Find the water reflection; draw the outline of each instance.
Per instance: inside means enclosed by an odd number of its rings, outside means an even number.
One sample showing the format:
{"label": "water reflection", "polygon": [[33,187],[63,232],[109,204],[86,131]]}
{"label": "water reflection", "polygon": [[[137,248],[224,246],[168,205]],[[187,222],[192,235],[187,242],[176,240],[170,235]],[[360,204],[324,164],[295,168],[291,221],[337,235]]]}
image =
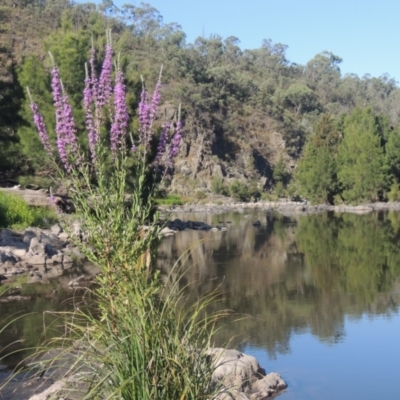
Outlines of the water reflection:
{"label": "water reflection", "polygon": [[[219,285],[222,293],[220,302],[216,307],[228,308],[251,316],[221,329],[220,341],[228,340],[234,331],[237,335],[232,345],[264,347],[271,358],[290,350],[290,339],[293,333],[310,332],[324,343],[333,344],[343,341],[346,335],[345,318],[359,319],[366,314],[372,316],[397,314],[400,301],[400,214],[388,212],[363,215],[344,214],[335,216],[331,213],[314,215],[304,217],[256,214],[245,217],[237,214],[223,216],[224,220],[231,220],[232,224],[227,232],[204,232],[192,231],[182,232],[163,241],[160,247],[160,266],[168,272],[181,254],[191,248],[190,254],[178,261],[186,270],[185,279],[181,284],[189,284],[189,295],[193,297],[203,294]],[[208,216],[207,223],[218,225],[222,216]],[[258,219],[263,222],[260,228],[254,227],[253,222]],[[187,218],[203,220],[202,216],[193,216]]]}
{"label": "water reflection", "polygon": [[32,353],[38,345],[42,345],[44,341],[54,337],[59,337],[65,334],[65,323],[62,313],[73,310],[78,307],[86,309],[91,302],[91,293],[85,288],[75,288],[68,286],[68,282],[77,277],[85,274],[92,269],[91,265],[77,264],[66,270],[58,277],[39,284],[22,284],[17,293],[30,299],[28,300],[5,302],[0,302],[0,366],[5,364],[9,367],[14,367]]}

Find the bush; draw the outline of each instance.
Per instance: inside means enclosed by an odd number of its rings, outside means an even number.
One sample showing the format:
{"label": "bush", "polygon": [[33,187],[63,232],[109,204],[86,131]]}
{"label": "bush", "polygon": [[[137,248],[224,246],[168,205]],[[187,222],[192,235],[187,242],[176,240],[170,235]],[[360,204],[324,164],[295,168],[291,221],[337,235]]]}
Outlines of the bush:
{"label": "bush", "polygon": [[234,199],[244,201],[249,201],[251,196],[248,186],[244,183],[238,180],[235,180],[231,185],[229,189],[230,194]]}
{"label": "bush", "polygon": [[195,196],[196,200],[203,200],[207,198],[207,194],[204,192],[200,190],[198,190],[195,192]]}
{"label": "bush", "polygon": [[388,192],[388,197],[389,201],[393,202],[397,202],[400,201],[400,187],[398,183],[396,182],[394,182],[391,187],[389,194]]}
{"label": "bush", "polygon": [[58,220],[57,216],[54,210],[38,207],[29,206],[23,198],[17,195],[10,194],[0,191],[0,227],[5,228],[9,227],[22,229],[29,226],[46,227],[54,223]]}
{"label": "bush", "polygon": [[283,183],[280,181],[275,185],[274,192],[278,198],[283,197],[285,194],[285,189]]}
{"label": "bush", "polygon": [[213,177],[211,184],[211,191],[214,193],[221,195],[227,196],[229,195],[229,191],[227,187],[224,183],[224,181],[222,177]]}

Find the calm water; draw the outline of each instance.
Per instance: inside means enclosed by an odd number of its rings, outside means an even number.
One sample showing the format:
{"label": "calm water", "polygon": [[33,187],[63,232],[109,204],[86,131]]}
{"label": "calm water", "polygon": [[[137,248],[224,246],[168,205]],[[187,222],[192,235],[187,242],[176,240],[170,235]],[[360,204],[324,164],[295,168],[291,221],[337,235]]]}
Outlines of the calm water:
{"label": "calm water", "polygon": [[[222,332],[220,340],[225,341],[235,334],[232,345],[256,357],[266,370],[279,372],[290,386],[280,398],[288,400],[373,399],[399,399],[400,361],[400,213],[388,213],[361,215],[345,215],[322,214],[303,217],[288,217],[261,214],[239,215],[207,216],[210,225],[232,221],[228,232],[183,232],[167,239],[161,244],[162,264],[167,271],[178,255],[197,242],[186,262],[188,270],[184,283],[189,283],[191,295],[197,296],[218,285],[226,292],[219,307],[228,308],[250,317],[229,324]],[[252,226],[257,219],[262,223],[259,228]],[[183,218],[196,220],[201,217],[193,215]]]}
{"label": "calm water", "polygon": [[[288,390],[279,397],[283,400],[392,399],[400,398],[398,383],[400,376],[400,213],[388,213],[360,215],[343,215],[323,214],[301,217],[287,217],[263,213],[218,215],[181,215],[182,219],[200,220],[215,225],[226,225],[230,229],[226,232],[184,231],[162,241],[159,251],[161,268],[168,273],[181,254],[186,255],[179,261],[187,271],[181,285],[188,285],[190,296],[196,297],[218,287],[221,293],[221,301],[214,306],[234,310],[238,315],[247,317],[228,324],[222,329],[218,341],[225,344],[230,338],[230,345],[256,356],[266,371],[278,371],[289,384]],[[37,343],[39,337],[35,334],[43,324],[43,309],[69,307],[61,301],[70,295],[65,293],[49,299],[43,295],[23,307],[36,307],[35,319],[23,319],[9,336],[14,338],[23,337],[31,344]],[[0,304],[0,321],[13,312],[22,305]],[[2,334],[0,338],[0,348],[9,340]],[[252,225],[257,219],[261,222],[260,228]]]}

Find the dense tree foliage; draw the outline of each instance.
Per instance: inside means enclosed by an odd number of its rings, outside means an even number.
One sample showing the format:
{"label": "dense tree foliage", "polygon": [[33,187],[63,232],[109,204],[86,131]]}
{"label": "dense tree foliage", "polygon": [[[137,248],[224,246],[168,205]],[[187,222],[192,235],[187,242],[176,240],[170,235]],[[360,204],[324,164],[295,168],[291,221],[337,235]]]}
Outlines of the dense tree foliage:
{"label": "dense tree foliage", "polygon": [[[135,111],[141,87],[141,74],[147,86],[152,87],[158,79],[160,68],[163,64],[163,119],[175,120],[176,114],[172,104],[182,104],[182,118],[185,125],[185,138],[174,175],[175,191],[201,184],[209,189],[216,172],[229,185],[237,179],[253,183],[261,189],[286,188],[297,164],[296,180],[299,193],[315,201],[332,201],[341,197],[347,201],[375,200],[385,198],[391,184],[399,182],[400,160],[398,156],[400,116],[400,91],[395,80],[386,74],[381,77],[342,75],[340,69],[341,58],[329,52],[319,53],[304,66],[289,61],[286,56],[287,46],[267,39],[256,49],[242,49],[238,38],[232,36],[225,39],[217,35],[197,38],[193,43],[187,43],[181,27],[175,23],[165,23],[157,10],[149,4],[126,5],[119,9],[109,0],[97,5],[92,3],[76,4],[69,0],[7,0],[0,8],[0,156],[2,173],[7,169],[15,174],[48,174],[49,168],[38,145],[37,135],[33,126],[24,87],[29,86],[44,113],[48,125],[53,125],[51,114],[46,112],[46,105],[51,101],[48,74],[52,64],[48,52],[52,53],[60,69],[65,87],[74,106],[77,122],[83,124],[82,87],[85,60],[92,45],[100,52],[104,45],[106,29],[112,29],[114,50],[120,52],[128,89],[133,135],[137,126]],[[318,124],[328,112],[334,132],[338,132],[336,147],[343,136],[341,151],[326,142]],[[347,117],[357,108],[363,116],[363,108],[369,108],[369,118],[384,121],[384,132],[364,131],[365,125],[361,117]],[[370,155],[375,162],[351,160],[352,146],[365,141],[362,153],[374,150]],[[361,189],[352,183],[366,179],[370,182]],[[277,179],[284,162],[285,179]],[[372,137],[374,144],[368,149],[367,143]]]}

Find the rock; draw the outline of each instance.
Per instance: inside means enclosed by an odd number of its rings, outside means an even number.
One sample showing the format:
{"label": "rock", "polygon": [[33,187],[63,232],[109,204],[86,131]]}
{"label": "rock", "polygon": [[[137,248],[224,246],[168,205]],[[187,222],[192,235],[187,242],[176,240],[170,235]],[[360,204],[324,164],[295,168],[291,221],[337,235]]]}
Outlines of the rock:
{"label": "rock", "polygon": [[29,244],[30,243],[32,238],[36,237],[36,233],[31,230],[28,230],[24,232],[23,239],[22,238],[23,243]]}
{"label": "rock", "polygon": [[63,255],[61,253],[57,253],[50,258],[46,260],[46,263],[49,264],[62,264],[63,260]]}
{"label": "rock", "polygon": [[46,256],[45,254],[42,254],[38,255],[34,255],[30,257],[29,256],[28,263],[33,266],[38,266],[45,265],[46,263]]}
{"label": "rock", "polygon": [[31,300],[31,298],[30,296],[12,295],[13,296],[9,296],[2,298],[0,298],[0,302],[3,303],[5,303],[17,301],[22,301]]}
{"label": "rock", "polygon": [[13,265],[18,261],[15,256],[7,252],[0,250],[0,263],[5,264]]}
{"label": "rock", "polygon": [[86,277],[83,275],[80,276],[71,280],[68,284],[70,286],[79,286],[79,282]]}
{"label": "rock", "polygon": [[52,395],[55,394],[61,390],[66,385],[67,381],[65,380],[60,380],[58,381],[57,381],[48,388],[41,393],[30,397],[29,400],[45,400],[49,399],[53,397]]}
{"label": "rock", "polygon": [[265,371],[260,367],[255,357],[242,353],[236,350],[228,350],[221,348],[208,349],[212,358],[212,362],[215,367],[212,378],[214,381],[222,383],[227,388],[236,388],[244,391],[254,383],[258,379],[265,375]]}
{"label": "rock", "polygon": [[40,255],[44,256],[46,253],[45,248],[45,244],[41,243],[39,238],[35,236],[31,239],[29,249],[29,253],[32,255]]}
{"label": "rock", "polygon": [[262,400],[271,396],[282,390],[287,388],[287,384],[281,377],[278,373],[270,373],[263,378],[254,382],[251,389],[252,394],[250,396],[250,400]]}
{"label": "rock", "polygon": [[50,230],[53,234],[57,236],[61,234],[63,231],[62,227],[58,223],[54,225],[50,228]]}
{"label": "rock", "polygon": [[14,240],[12,235],[12,231],[9,229],[2,229],[0,232],[0,244],[3,246],[10,246],[13,244]]}
{"label": "rock", "polygon": [[51,257],[56,254],[57,254],[57,252],[53,247],[51,244],[45,244],[45,254]]}
{"label": "rock", "polygon": [[19,258],[22,258],[26,256],[27,252],[28,251],[24,248],[15,248],[11,250],[11,251],[13,255]]}
{"label": "rock", "polygon": [[165,228],[161,229],[160,233],[165,236],[167,236],[175,234],[176,231],[172,229],[171,229],[168,227],[163,227]]}
{"label": "rock", "polygon": [[63,241],[67,241],[69,238],[68,234],[65,232],[61,232],[58,236],[59,239]]}
{"label": "rock", "polygon": [[62,263],[63,265],[68,264],[72,264],[73,262],[73,260],[71,256],[67,254],[65,254],[63,255],[63,259]]}
{"label": "rock", "polygon": [[72,233],[77,237],[81,238],[82,236],[81,224],[79,220],[74,220],[72,224]]}

